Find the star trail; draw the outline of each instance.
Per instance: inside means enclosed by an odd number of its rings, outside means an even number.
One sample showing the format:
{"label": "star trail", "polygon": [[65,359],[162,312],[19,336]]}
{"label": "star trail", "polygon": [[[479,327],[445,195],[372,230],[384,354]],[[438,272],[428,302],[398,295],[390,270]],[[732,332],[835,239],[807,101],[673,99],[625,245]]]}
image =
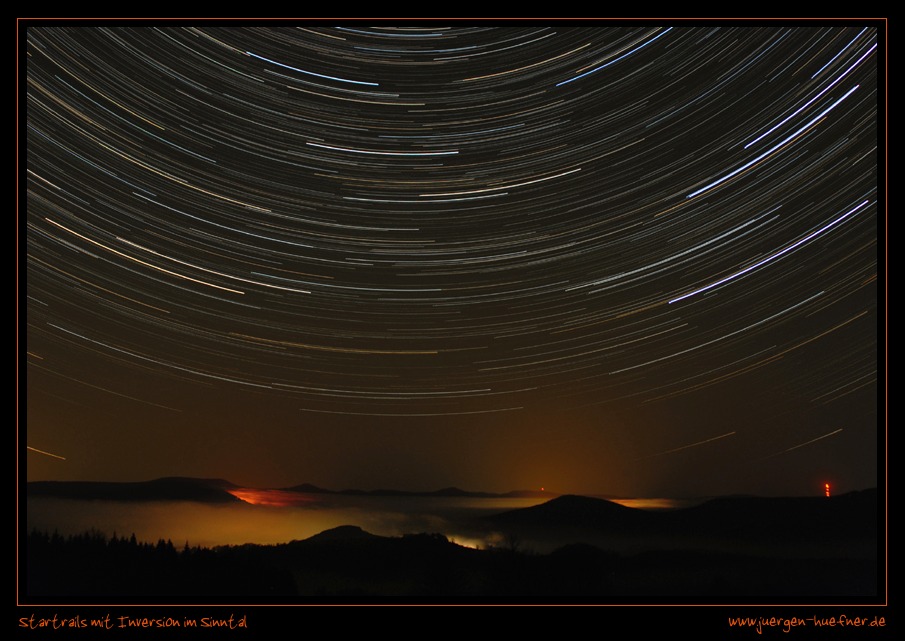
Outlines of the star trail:
{"label": "star trail", "polygon": [[634,495],[737,492],[819,493],[828,479],[841,491],[876,486],[882,428],[878,414],[878,228],[886,213],[881,177],[883,23],[561,23],[526,20],[518,22],[389,23],[265,22],[30,23],[20,28],[20,235],[24,239],[25,383],[27,394],[23,448],[49,456],[27,455],[28,479],[142,480],[171,474],[222,477],[257,488],[311,482],[327,486],[467,487],[502,491],[524,487]]}

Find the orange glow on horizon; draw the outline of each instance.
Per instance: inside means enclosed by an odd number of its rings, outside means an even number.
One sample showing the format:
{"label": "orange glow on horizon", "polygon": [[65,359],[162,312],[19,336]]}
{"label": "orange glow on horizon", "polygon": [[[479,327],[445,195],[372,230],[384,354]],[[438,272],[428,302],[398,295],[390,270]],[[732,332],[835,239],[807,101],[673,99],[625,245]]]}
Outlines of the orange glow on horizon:
{"label": "orange glow on horizon", "polygon": [[296,492],[281,490],[246,488],[237,488],[226,490],[231,494],[243,501],[255,505],[260,505],[272,507],[288,507],[308,504],[316,500],[308,496]]}
{"label": "orange glow on horizon", "polygon": [[829,483],[825,483],[825,495],[826,497],[830,497],[830,485]]}

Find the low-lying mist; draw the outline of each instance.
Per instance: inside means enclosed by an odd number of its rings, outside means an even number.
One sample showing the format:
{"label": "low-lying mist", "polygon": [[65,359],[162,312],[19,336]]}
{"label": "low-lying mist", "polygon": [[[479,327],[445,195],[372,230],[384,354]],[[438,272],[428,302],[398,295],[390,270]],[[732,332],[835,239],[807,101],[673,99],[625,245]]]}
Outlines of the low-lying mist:
{"label": "low-lying mist", "polygon": [[539,504],[543,499],[523,498],[363,497],[307,495],[312,499],[303,505],[279,506],[239,503],[219,505],[190,502],[126,502],[77,500],[33,497],[27,499],[27,529],[69,536],[95,529],[107,536],[129,537],[134,533],[139,541],[171,540],[177,547],[184,545],[210,547],[221,545],[260,544],[275,544],[304,539],[342,525],[355,525],[372,534],[391,536],[423,532],[443,534],[453,541],[473,548],[499,544],[500,536],[491,532],[483,532],[469,524],[472,518]]}

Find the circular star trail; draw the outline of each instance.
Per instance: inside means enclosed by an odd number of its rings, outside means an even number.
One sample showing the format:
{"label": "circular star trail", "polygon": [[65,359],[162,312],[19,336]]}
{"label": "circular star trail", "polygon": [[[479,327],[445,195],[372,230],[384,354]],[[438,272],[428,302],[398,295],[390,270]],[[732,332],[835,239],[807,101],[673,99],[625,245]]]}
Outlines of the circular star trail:
{"label": "circular star trail", "polygon": [[616,479],[593,463],[605,451],[607,467],[641,475],[633,491],[668,491],[656,483],[697,475],[687,488],[712,490],[727,477],[746,489],[764,469],[801,486],[823,472],[840,474],[853,488],[877,484],[877,223],[884,210],[878,183],[878,68],[884,55],[877,25],[601,24],[586,27],[528,22],[420,25],[376,23],[33,25],[23,30],[27,332],[28,446],[66,456],[67,472],[58,460],[29,458],[30,472],[81,477],[197,469],[228,478],[238,450],[257,461],[240,474],[265,482],[317,481],[294,462],[382,459],[385,470],[403,467],[410,483],[433,483],[432,467],[456,483],[518,485],[529,462],[548,475],[556,473],[604,492]]}

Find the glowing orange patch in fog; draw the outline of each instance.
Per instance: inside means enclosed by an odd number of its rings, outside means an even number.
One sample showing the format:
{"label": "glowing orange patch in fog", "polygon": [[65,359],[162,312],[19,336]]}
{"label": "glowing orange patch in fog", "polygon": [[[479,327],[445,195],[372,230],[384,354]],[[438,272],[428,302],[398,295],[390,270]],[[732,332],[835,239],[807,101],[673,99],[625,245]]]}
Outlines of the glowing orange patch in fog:
{"label": "glowing orange patch in fog", "polygon": [[273,507],[286,507],[303,505],[308,504],[314,501],[312,497],[295,492],[282,490],[243,488],[237,488],[226,490],[231,494],[245,502],[256,505],[261,505]]}

